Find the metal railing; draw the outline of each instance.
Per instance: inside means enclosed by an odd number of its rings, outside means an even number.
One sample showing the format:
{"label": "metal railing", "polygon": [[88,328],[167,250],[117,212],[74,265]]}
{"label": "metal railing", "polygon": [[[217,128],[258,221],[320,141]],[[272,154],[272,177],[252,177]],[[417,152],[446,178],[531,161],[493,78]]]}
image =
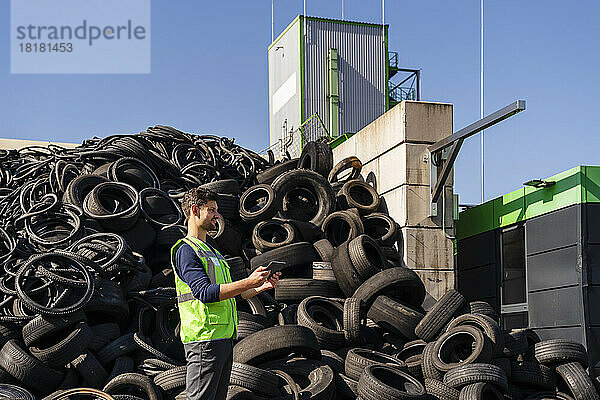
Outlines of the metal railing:
{"label": "metal railing", "polygon": [[405,100],[417,100],[417,93],[415,88],[411,87],[390,87],[389,93],[390,97],[399,102]]}
{"label": "metal railing", "polygon": [[398,58],[399,60],[398,52],[390,51],[388,53],[388,65],[391,67],[397,68],[398,66]]}

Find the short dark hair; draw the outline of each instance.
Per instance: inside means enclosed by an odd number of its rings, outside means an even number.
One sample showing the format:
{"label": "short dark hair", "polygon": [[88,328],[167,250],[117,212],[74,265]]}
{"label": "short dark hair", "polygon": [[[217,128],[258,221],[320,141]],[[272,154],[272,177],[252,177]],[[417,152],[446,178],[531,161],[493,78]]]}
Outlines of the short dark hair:
{"label": "short dark hair", "polygon": [[211,201],[217,201],[217,193],[205,188],[197,187],[188,190],[184,195],[181,200],[181,205],[187,221],[189,217],[190,208],[193,204],[199,207]]}

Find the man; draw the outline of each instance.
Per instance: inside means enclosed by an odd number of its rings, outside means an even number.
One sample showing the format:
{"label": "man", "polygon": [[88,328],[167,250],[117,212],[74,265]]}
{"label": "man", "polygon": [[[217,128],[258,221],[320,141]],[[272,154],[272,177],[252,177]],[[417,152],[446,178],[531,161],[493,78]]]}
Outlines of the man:
{"label": "man", "polygon": [[219,216],[216,202],[217,196],[214,192],[200,188],[195,188],[186,192],[181,202],[187,224],[187,236],[176,243],[171,250],[171,261],[174,271],[178,305],[181,322],[180,327],[180,336],[184,346],[187,361],[186,390],[188,400],[225,400],[227,392],[233,359],[233,341],[236,337],[237,323],[237,314],[235,296],[240,295],[244,298],[249,298],[265,290],[272,289],[278,282],[280,273],[271,274],[265,267],[259,267],[247,278],[232,283],[227,262],[219,252],[207,243],[207,231],[216,229],[216,223]]}

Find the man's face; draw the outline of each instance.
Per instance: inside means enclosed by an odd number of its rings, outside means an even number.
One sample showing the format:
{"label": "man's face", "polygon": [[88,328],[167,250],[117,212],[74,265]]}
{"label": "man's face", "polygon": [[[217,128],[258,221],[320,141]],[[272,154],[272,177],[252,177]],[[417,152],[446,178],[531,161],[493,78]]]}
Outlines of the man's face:
{"label": "man's face", "polygon": [[216,202],[213,200],[211,200],[199,207],[195,205],[191,207],[192,214],[196,216],[196,221],[197,225],[208,231],[217,229],[216,225],[219,215],[217,206]]}

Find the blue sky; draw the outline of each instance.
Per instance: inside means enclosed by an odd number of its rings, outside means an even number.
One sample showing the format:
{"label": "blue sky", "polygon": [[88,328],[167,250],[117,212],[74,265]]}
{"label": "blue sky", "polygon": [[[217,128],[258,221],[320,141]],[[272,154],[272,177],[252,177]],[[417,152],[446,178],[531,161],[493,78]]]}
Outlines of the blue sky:
{"label": "blue sky", "polygon": [[[217,134],[236,138],[237,142],[249,148],[262,149],[268,143],[267,48],[271,39],[271,0],[233,1],[152,0],[151,75],[10,75],[9,40],[10,12],[8,0],[0,3],[1,29],[0,116],[1,137],[77,142],[94,135],[137,132],[156,124],[167,124],[189,132]],[[597,70],[600,63],[600,1],[485,1],[486,112],[491,112],[517,99],[527,99],[527,110],[486,131],[486,200],[513,190],[527,180],[546,177],[581,164],[599,164],[598,149],[600,145],[596,116],[600,86]],[[426,0],[415,2],[387,0],[386,7],[390,50],[399,51],[401,66],[422,68],[422,96],[424,100],[454,103],[454,129],[459,129],[479,118],[479,1]],[[479,136],[465,141],[456,164],[455,191],[461,195],[461,203],[480,202]],[[381,2],[377,0],[344,0],[345,19],[381,23]],[[275,0],[275,31],[277,36],[302,10],[302,0]],[[307,15],[340,18],[341,0],[307,0]]]}

